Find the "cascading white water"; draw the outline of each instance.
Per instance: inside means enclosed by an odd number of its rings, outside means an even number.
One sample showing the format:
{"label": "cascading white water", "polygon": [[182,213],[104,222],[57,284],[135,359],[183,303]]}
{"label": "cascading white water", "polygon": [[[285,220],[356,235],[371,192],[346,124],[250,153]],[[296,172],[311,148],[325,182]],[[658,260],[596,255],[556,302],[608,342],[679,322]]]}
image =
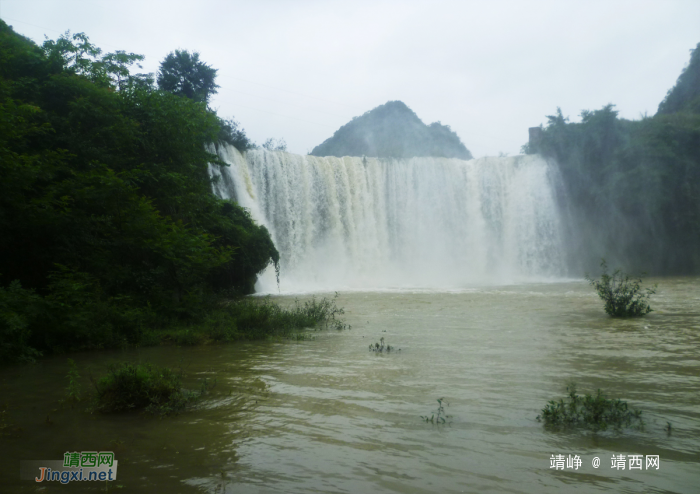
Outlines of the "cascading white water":
{"label": "cascading white water", "polygon": [[[243,207],[249,208],[254,219],[268,228],[281,257],[280,289],[285,292],[349,289],[414,288],[458,288],[482,284],[507,283],[542,279],[562,274],[560,220],[554,195],[555,169],[547,161],[536,155],[469,160],[434,158],[417,158],[402,160],[348,157],[340,158],[306,156],[252,149],[244,157],[233,147],[218,148],[219,156],[231,165],[226,168],[212,167],[212,174],[220,177],[214,191],[222,197],[235,199]],[[274,278],[269,272],[259,280],[259,291],[278,291]]]}

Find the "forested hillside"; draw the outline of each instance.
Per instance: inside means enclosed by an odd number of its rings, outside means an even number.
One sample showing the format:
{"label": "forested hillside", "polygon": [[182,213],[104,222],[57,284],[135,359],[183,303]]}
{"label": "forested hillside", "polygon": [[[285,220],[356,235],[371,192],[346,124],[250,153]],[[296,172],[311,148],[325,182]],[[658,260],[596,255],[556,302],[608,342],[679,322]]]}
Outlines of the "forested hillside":
{"label": "forested hillside", "polygon": [[633,121],[619,118],[613,104],[596,111],[583,111],[581,123],[570,123],[559,109],[556,115],[550,116],[539,141],[526,146],[528,152],[537,152],[556,159],[561,169],[565,196],[562,200],[572,221],[568,225],[570,265],[589,270],[595,269],[601,257],[635,270],[645,270],[655,274],[687,274],[700,272],[700,44],[692,52],[690,62],[664,100],[655,116]]}
{"label": "forested hillside", "polygon": [[400,101],[390,101],[354,119],[335,132],[333,136],[314,148],[310,154],[316,156],[364,156],[386,158],[408,158],[420,156],[445,157],[449,158],[472,159],[472,155],[454,131],[449,126],[436,122],[426,126],[412,110]]}
{"label": "forested hillside", "polygon": [[[153,74],[132,74],[130,70],[144,57],[119,51],[103,55],[84,34],[67,35],[38,47],[0,20],[0,360],[29,358],[41,351],[115,347],[139,342],[146,329],[174,322],[199,320],[224,297],[251,292],[258,273],[279,257],[266,229],[255,224],[246,210],[213,196],[208,164],[224,165],[205,147],[223,139],[244,149],[249,144],[235,122],[221,120],[207,105],[207,95],[198,88],[190,96],[154,83]],[[167,73],[165,61],[160,70]]]}
{"label": "forested hillside", "polygon": [[673,88],[671,88],[666,96],[659,106],[657,114],[668,114],[683,111],[694,113],[700,113],[700,42],[697,47],[691,52],[691,58],[689,64],[682,72]]}

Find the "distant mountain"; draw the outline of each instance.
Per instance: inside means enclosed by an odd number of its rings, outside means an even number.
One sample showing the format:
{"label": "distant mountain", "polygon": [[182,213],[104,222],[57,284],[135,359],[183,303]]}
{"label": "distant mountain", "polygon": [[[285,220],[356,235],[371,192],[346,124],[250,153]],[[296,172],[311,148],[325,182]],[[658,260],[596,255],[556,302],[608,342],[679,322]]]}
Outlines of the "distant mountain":
{"label": "distant mountain", "polygon": [[412,110],[401,101],[390,101],[360,116],[354,118],[335,132],[333,136],[314,148],[310,154],[316,156],[363,156],[389,158],[407,158],[423,156],[472,159],[472,155],[454,131],[449,126],[436,122],[429,125],[424,124]]}
{"label": "distant mountain", "polygon": [[666,96],[659,106],[658,111],[659,114],[665,114],[674,113],[680,111],[688,111],[692,113],[700,113],[700,42],[695,49],[691,50],[691,58],[689,64],[684,68],[675,85],[668,92]]}

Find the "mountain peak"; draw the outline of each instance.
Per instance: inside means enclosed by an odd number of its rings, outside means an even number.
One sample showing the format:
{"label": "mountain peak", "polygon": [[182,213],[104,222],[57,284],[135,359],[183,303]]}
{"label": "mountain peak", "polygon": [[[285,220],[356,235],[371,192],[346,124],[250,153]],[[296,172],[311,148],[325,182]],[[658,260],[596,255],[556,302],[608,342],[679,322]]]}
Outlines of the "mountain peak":
{"label": "mountain peak", "polygon": [[310,154],[316,156],[365,156],[385,158],[408,158],[420,156],[445,157],[449,158],[472,159],[472,155],[453,130],[437,121],[427,126],[403,101],[388,101],[358,117],[354,118],[335,132],[333,136],[314,148]]}

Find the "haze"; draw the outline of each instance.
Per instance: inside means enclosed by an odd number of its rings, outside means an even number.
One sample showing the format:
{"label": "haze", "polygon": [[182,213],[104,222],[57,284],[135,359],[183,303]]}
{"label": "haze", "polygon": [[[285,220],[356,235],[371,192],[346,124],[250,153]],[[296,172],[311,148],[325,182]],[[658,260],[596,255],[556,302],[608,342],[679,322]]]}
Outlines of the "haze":
{"label": "haze", "polygon": [[306,154],[350,119],[390,100],[402,100],[426,123],[439,121],[452,127],[475,157],[517,153],[527,140],[527,128],[544,123],[559,105],[574,122],[582,109],[598,109],[609,103],[616,104],[622,118],[636,119],[646,112],[651,116],[689,59],[689,52],[700,40],[700,1],[523,2],[519,1],[408,2],[402,1],[305,2],[147,1],[73,1],[1,0],[0,15],[15,30],[41,44],[45,35],[54,40],[67,30],[86,33],[93,43],[108,51],[120,49],[145,55],[144,72],[155,72],[165,55],[178,48],[199,52],[203,60],[219,70],[217,82],[221,87],[211,103],[222,117],[234,117],[258,145],[270,137],[286,140],[290,152]]}

